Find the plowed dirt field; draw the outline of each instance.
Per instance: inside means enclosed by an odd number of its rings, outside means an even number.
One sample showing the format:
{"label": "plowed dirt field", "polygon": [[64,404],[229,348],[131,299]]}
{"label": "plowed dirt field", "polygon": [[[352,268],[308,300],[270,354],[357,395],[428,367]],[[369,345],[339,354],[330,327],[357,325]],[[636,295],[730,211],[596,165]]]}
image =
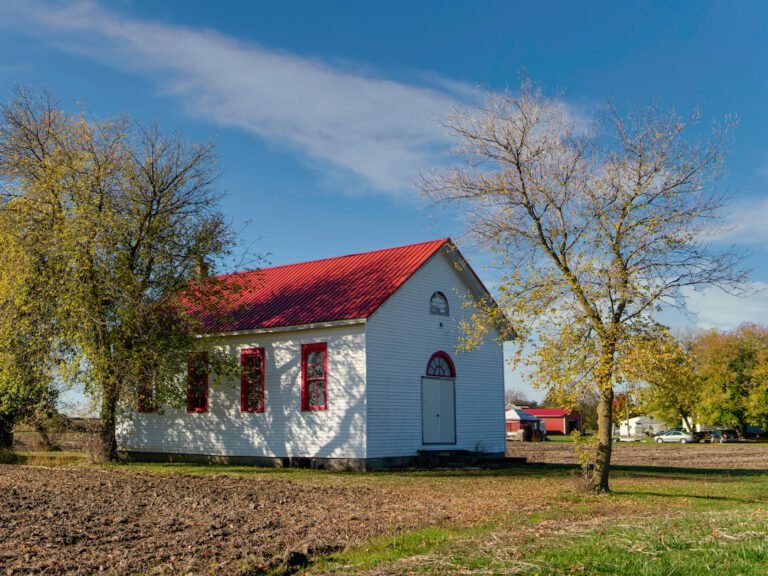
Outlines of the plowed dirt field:
{"label": "plowed dirt field", "polygon": [[278,563],[301,563],[306,555],[342,548],[379,534],[434,522],[451,514],[438,503],[366,486],[322,486],[284,480],[107,471],[92,469],[40,468],[25,466],[0,466],[0,575],[23,574],[133,574],[142,571],[173,574],[201,573],[236,574]]}
{"label": "plowed dirt field", "polygon": [[[717,444],[701,443],[684,445],[674,444],[650,444],[631,442],[618,442],[613,445],[612,464],[622,466],[638,466],[715,469],[731,470],[735,469],[764,470],[768,469],[768,443],[743,443]],[[507,456],[525,457],[532,463],[565,464],[577,464],[573,444],[566,442],[508,442],[507,447]]]}

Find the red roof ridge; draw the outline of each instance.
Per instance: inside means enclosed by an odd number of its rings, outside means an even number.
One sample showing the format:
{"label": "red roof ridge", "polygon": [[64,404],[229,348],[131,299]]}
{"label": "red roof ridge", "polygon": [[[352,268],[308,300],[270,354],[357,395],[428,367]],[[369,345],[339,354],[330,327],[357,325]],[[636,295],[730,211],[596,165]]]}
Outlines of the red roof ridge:
{"label": "red roof ridge", "polygon": [[220,274],[215,277],[222,279],[234,276],[243,275],[262,272],[266,270],[276,270],[289,267],[309,264],[320,263],[327,261],[340,260],[353,257],[383,253],[387,252],[424,246],[431,244],[437,244],[441,245],[452,242],[450,236],[438,239],[399,246],[394,246],[386,248],[335,256],[327,257],[316,259],[276,265],[237,271]]}

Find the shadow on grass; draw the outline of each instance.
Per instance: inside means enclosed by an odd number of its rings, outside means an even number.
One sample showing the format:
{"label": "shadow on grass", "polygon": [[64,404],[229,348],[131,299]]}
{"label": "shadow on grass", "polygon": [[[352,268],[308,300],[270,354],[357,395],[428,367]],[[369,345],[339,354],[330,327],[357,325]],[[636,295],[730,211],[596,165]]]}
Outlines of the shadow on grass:
{"label": "shadow on grass", "polygon": [[699,500],[748,504],[754,503],[759,501],[759,499],[751,498],[723,496],[679,493],[673,492],[668,493],[640,490],[630,490],[612,489],[612,494],[619,496],[642,497],[652,497],[678,499],[683,498],[695,500]]}
{"label": "shadow on grass", "polygon": [[88,460],[87,455],[82,452],[74,451],[62,451],[58,450],[50,451],[31,451],[15,450],[13,451],[0,451],[0,464],[22,465],[52,467],[67,467],[88,465]]}
{"label": "shadow on grass", "polygon": [[[715,505],[753,504],[761,500],[753,495],[728,494],[728,487],[720,489],[721,494],[712,494],[710,490],[699,492],[695,486],[711,484],[722,485],[734,482],[757,480],[755,488],[768,478],[768,471],[748,469],[705,469],[647,466],[613,466],[611,470],[613,480],[637,480],[637,486],[614,486],[610,493],[615,496],[634,498],[654,498],[670,500],[687,499],[700,502],[709,502]],[[580,469],[577,465],[544,463],[519,465],[496,470],[414,471],[410,473],[428,478],[439,478],[459,480],[463,478],[502,478],[543,481],[550,480],[577,480],[580,476]],[[668,485],[669,491],[653,489],[652,483],[659,480],[676,480],[684,483]]]}
{"label": "shadow on grass", "polygon": [[702,468],[655,466],[620,465],[611,466],[612,471],[639,473],[645,476],[651,476],[656,475],[660,478],[664,477],[667,478],[675,474],[689,476],[738,476],[742,477],[747,476],[764,476],[768,475],[768,470],[762,469],[741,469],[719,468]]}
{"label": "shadow on grass", "polygon": [[173,474],[190,474],[233,475],[237,476],[244,475],[304,475],[330,473],[322,470],[311,470],[299,468],[271,467],[239,465],[225,465],[219,464],[170,462],[148,462],[134,461],[132,462],[112,462],[103,464],[102,467],[112,470],[143,472],[151,472]]}
{"label": "shadow on grass", "polygon": [[[579,466],[574,464],[539,463],[511,464],[496,468],[464,469],[421,469],[377,470],[369,472],[345,472],[292,468],[245,466],[230,466],[218,464],[139,462],[103,464],[106,468],[147,472],[203,474],[223,474],[246,475],[254,474],[303,476],[334,475],[353,477],[379,476],[398,477],[420,477],[453,479],[462,478],[566,478],[579,474]],[[730,478],[768,477],[768,470],[753,469],[700,468],[640,465],[612,465],[611,471],[614,478],[675,479],[700,479],[715,482],[728,482]],[[0,451],[0,464],[67,465],[86,463],[85,454],[64,452],[53,453],[37,452],[16,452]]]}
{"label": "shadow on grass", "polygon": [[0,464],[25,464],[27,461],[27,457],[16,452],[7,450],[0,450]]}
{"label": "shadow on grass", "polygon": [[[393,474],[421,474],[435,477],[444,476],[450,477],[461,476],[505,477],[510,476],[561,476],[579,472],[579,466],[575,464],[535,463],[518,464],[501,468],[474,470],[467,470],[459,468],[455,470],[411,470],[393,471],[387,472]],[[640,465],[611,465],[611,473],[618,473],[622,476],[627,475],[658,478],[724,476],[753,477],[768,476],[768,470],[762,469],[699,468]]]}

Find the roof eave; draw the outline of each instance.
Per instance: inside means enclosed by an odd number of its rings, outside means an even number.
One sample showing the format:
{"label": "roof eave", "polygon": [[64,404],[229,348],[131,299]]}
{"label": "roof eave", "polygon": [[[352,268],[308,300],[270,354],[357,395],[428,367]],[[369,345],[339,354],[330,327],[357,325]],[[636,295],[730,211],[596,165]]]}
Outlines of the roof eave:
{"label": "roof eave", "polygon": [[517,338],[516,332],[506,315],[500,308],[494,297],[482,282],[454,243],[449,239],[442,248],[456,270],[461,273],[475,298],[486,301],[500,313],[494,316],[494,328],[501,335],[508,335],[511,341]]}
{"label": "roof eave", "polygon": [[281,326],[239,330],[206,333],[197,335],[198,338],[216,338],[240,336],[291,332],[327,328],[333,328],[360,325],[367,323],[367,318],[355,318],[351,319],[346,319],[297,325]]}

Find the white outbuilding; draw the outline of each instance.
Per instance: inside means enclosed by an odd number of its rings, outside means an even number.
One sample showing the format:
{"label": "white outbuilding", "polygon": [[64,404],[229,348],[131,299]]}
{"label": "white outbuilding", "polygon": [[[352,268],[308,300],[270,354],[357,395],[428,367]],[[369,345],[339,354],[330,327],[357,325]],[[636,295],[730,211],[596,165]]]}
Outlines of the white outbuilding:
{"label": "white outbuilding", "polygon": [[358,469],[404,465],[414,462],[421,451],[466,451],[501,457],[505,451],[505,423],[503,357],[496,330],[491,329],[484,342],[470,352],[455,353],[461,333],[460,322],[473,312],[465,303],[494,300],[449,238],[413,245],[222,276],[222,280],[238,282],[238,299],[227,318],[208,322],[205,336],[215,346],[239,357],[242,368],[241,379],[210,386],[207,371],[191,369],[188,376],[188,400],[186,409],[148,407],[122,415],[118,428],[118,447],[131,457],[159,459],[187,459],[284,465],[297,464]]}
{"label": "white outbuilding", "polygon": [[619,423],[619,428],[618,432],[620,438],[640,438],[651,437],[663,431],[667,428],[666,424],[662,421],[652,416],[638,416],[624,420]]}

